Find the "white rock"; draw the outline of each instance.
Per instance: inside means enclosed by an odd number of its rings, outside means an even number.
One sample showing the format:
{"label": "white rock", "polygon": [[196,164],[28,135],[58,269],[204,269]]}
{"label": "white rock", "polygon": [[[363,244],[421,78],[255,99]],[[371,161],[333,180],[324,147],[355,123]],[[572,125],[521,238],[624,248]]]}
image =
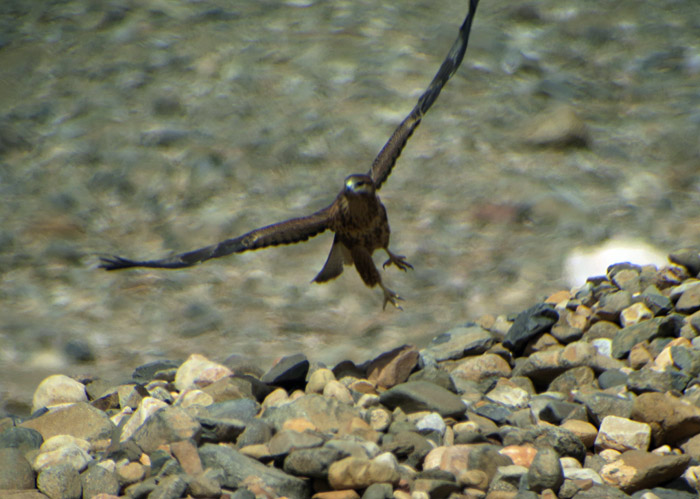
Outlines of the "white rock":
{"label": "white rock", "polygon": [[601,477],[597,472],[592,469],[588,468],[564,468],[563,470],[565,479],[578,480],[590,480],[597,484],[603,484],[603,481]]}
{"label": "white rock", "polygon": [[210,360],[199,354],[193,354],[177,369],[174,382],[175,387],[180,391],[195,388],[200,388],[220,379],[228,376],[232,376],[233,372],[226,367]]}
{"label": "white rock", "polygon": [[204,407],[208,406],[214,403],[214,400],[212,396],[201,390],[195,389],[193,390],[187,390],[180,394],[175,404],[184,407],[188,407],[198,405]]}
{"label": "white rock", "polygon": [[132,437],[135,432],[154,412],[169,405],[164,402],[152,397],[145,397],[141,402],[137,409],[123,427],[120,439],[122,442],[127,440]]}
{"label": "white rock", "polygon": [[486,398],[492,401],[506,406],[512,408],[526,408],[530,400],[530,394],[525,390],[516,386],[511,386],[507,383],[498,383],[495,388],[486,394]]}
{"label": "white rock", "polygon": [[647,451],[651,441],[651,428],[648,424],[639,422],[616,416],[606,416],[601,423],[598,434],[595,441],[595,447],[597,450],[612,449],[622,452],[629,450],[638,450]]}
{"label": "white rock", "polygon": [[46,467],[58,464],[67,464],[74,469],[79,472],[85,469],[92,458],[88,452],[90,444],[85,440],[68,435],[57,435],[46,440],[39,449],[39,453],[34,460],[33,465],[34,470],[38,473]]}
{"label": "white rock", "polygon": [[435,412],[431,412],[420,419],[415,423],[418,430],[423,431],[435,431],[442,435],[445,433],[447,426],[440,414]]}
{"label": "white rock", "polygon": [[49,407],[60,404],[80,402],[87,402],[88,398],[83,384],[65,375],[57,374],[45,378],[39,385],[33,395],[32,412],[45,407]]}

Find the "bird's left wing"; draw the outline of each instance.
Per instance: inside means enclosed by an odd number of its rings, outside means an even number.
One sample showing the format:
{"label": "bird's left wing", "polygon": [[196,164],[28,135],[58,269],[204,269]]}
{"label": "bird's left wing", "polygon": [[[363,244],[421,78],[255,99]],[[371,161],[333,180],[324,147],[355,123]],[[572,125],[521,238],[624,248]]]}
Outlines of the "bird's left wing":
{"label": "bird's left wing", "polygon": [[157,260],[140,261],[127,259],[117,256],[100,258],[102,263],[99,267],[108,270],[116,270],[134,267],[140,267],[174,269],[189,267],[208,260],[246,251],[259,249],[271,246],[296,243],[306,240],[327,230],[335,208],[333,204],[308,216],[293,219],[256,229],[238,237],[226,240],[219,243],[192,251]]}
{"label": "bird's left wing", "polygon": [[420,97],[417,104],[410,113],[397,128],[375,159],[368,174],[373,180],[377,189],[384,183],[390,174],[392,169],[408,140],[420,123],[422,118],[438,97],[443,87],[456,71],[462,62],[466,50],[472,23],[479,0],[470,0],[469,11],[461,27],[457,38],[428,88]]}

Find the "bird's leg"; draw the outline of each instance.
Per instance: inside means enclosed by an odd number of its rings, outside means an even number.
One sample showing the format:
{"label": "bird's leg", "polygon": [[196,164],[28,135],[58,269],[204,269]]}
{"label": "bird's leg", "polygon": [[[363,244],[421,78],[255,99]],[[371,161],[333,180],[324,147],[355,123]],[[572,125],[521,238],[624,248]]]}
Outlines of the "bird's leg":
{"label": "bird's leg", "polygon": [[385,309],[387,303],[391,303],[397,309],[402,310],[398,302],[403,299],[396,293],[385,286],[382,281],[381,276],[372,259],[371,254],[366,248],[358,245],[351,248],[351,256],[357,270],[364,283],[371,288],[378,285],[382,288],[384,298],[383,309]]}
{"label": "bird's leg", "polygon": [[404,299],[393,291],[385,286],[380,280],[379,285],[381,286],[384,295],[383,310],[386,308],[386,304],[390,302],[395,308],[399,310],[403,310],[401,306],[399,305],[398,301]]}
{"label": "bird's leg", "polygon": [[413,269],[413,266],[406,261],[404,256],[393,254],[388,248],[384,248],[388,255],[389,255],[389,259],[383,264],[383,268],[385,268],[389,265],[393,264],[405,272],[408,268]]}

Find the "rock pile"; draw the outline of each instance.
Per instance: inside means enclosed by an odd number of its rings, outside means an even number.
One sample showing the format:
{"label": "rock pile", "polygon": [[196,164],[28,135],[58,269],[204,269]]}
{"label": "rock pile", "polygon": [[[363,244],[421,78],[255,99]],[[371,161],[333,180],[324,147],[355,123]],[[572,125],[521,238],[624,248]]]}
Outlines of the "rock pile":
{"label": "rock pile", "polygon": [[111,387],[99,379],[72,379],[58,374],[44,380],[33,395],[34,415],[23,421],[8,417],[0,420],[0,488],[5,496],[17,498],[141,497],[320,498],[556,498],[692,498],[700,489],[700,254],[687,249],[670,255],[673,264],[662,269],[628,264],[612,265],[605,276],[590,279],[581,289],[560,292],[512,318],[485,318],[440,334],[424,350],[405,345],[358,366],[346,361],[331,368],[311,364],[303,353],[284,358],[264,374],[249,360],[234,356],[219,364],[194,353],[186,362],[156,362],[137,368],[130,382]]}

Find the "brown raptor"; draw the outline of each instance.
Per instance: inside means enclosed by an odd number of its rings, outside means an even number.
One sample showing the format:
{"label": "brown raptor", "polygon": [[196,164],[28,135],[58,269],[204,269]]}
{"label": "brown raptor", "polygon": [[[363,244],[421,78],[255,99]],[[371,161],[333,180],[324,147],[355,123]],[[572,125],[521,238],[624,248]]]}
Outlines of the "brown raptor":
{"label": "brown raptor", "polygon": [[344,265],[354,265],[365,284],[371,288],[378,284],[383,290],[385,307],[388,302],[400,309],[399,302],[400,296],[385,286],[372,259],[373,252],[378,249],[384,249],[389,257],[384,266],[393,264],[402,270],[412,267],[404,258],[391,252],[388,248],[390,233],[386,210],[376,193],[388,177],[407,141],[437,98],[444,85],[455,72],[463,60],[478,0],[470,0],[469,10],[461,27],[457,38],[428,88],[421,96],[413,109],[397,128],[377,156],[367,174],[354,174],[347,177],[343,188],[332,204],[310,215],[292,219],[253,230],[243,235],[192,251],[157,260],[138,261],[115,256],[101,259],[101,269],[114,270],[135,267],[177,269],[191,266],[210,259],[267,247],[304,241],[327,230],[333,231],[335,235],[330,253],[323,268],[312,281],[321,283],[333,279],[342,273]]}

